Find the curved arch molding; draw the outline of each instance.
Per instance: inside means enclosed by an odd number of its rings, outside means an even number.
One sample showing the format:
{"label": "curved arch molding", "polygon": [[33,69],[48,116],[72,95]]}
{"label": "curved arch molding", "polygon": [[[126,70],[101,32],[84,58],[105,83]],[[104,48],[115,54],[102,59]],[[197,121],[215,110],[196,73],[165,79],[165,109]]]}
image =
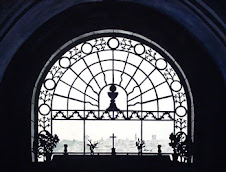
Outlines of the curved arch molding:
{"label": "curved arch molding", "polygon": [[[116,6],[120,3],[133,3],[150,8],[150,10],[155,10],[171,18],[184,27],[199,41],[202,43],[205,48],[211,55],[216,64],[218,65],[224,78],[226,77],[225,57],[224,59],[225,51],[225,38],[223,34],[225,30],[224,22],[202,1],[198,2],[176,1],[171,0],[169,1],[162,0],[144,1],[139,0],[135,1],[126,0],[124,1],[117,1]],[[66,11],[72,7],[84,4],[102,3],[108,5],[109,1],[88,0],[72,1],[68,0],[64,1],[56,1],[51,0],[47,1],[40,1],[18,2],[10,9],[7,16],[1,22],[0,39],[1,40],[0,49],[1,54],[0,65],[1,69],[0,74],[0,82],[7,67],[13,57],[17,51],[30,36],[40,27],[46,22],[64,11]],[[11,41],[16,40],[18,41]]]}

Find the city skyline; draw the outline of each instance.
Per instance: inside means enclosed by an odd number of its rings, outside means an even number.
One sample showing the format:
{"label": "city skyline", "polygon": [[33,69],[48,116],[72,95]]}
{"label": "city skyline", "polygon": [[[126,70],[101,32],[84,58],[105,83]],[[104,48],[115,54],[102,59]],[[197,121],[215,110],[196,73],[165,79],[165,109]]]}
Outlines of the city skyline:
{"label": "city skyline", "polygon": [[[158,151],[157,145],[161,145],[162,147],[162,152],[165,153],[172,153],[173,151],[171,147],[169,145],[170,140],[164,140],[158,139],[156,135],[152,135],[150,140],[144,140],[145,142],[145,147],[143,148],[143,152],[146,153],[157,153]],[[133,139],[124,138],[115,139],[115,143],[116,153],[118,152],[123,153],[137,153],[138,151],[136,146],[136,142],[138,138],[135,134]],[[54,150],[54,152],[63,152],[64,150],[64,144],[68,144],[68,152],[73,152],[83,153],[84,151],[84,142],[80,140],[72,139],[74,140],[69,140],[63,139],[62,141],[61,139],[57,146]],[[103,152],[110,153],[111,151],[112,145],[112,141],[111,137],[106,139],[102,138],[99,140],[92,140],[87,134],[86,136],[86,143],[85,141],[86,147],[85,152],[88,153],[90,152],[88,145],[87,147],[88,141],[88,139],[91,139],[93,144],[94,143],[98,142],[97,148],[93,152],[99,153]]]}

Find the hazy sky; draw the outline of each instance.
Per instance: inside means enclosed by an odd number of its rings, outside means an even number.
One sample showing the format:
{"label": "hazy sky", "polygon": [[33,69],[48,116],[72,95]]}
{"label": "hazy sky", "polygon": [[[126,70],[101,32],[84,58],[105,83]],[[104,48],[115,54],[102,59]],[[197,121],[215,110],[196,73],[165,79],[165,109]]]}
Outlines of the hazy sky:
{"label": "hazy sky", "polygon": [[[99,140],[103,137],[105,139],[109,138],[112,134],[113,132],[117,137],[119,139],[123,139],[127,138],[130,139],[134,139],[135,137],[135,133],[140,139],[141,129],[141,122],[139,121],[108,121],[102,120],[104,121],[86,121],[86,135],[87,135],[93,140]],[[73,120],[75,121],[53,121],[53,133],[58,135],[61,140],[63,139],[74,140],[72,139],[79,140],[83,141],[83,121],[77,121]],[[151,140],[152,136],[152,135],[156,135],[157,139],[161,139],[168,140],[170,134],[173,130],[173,122],[163,121],[144,121],[143,124],[143,139],[146,140]]]}

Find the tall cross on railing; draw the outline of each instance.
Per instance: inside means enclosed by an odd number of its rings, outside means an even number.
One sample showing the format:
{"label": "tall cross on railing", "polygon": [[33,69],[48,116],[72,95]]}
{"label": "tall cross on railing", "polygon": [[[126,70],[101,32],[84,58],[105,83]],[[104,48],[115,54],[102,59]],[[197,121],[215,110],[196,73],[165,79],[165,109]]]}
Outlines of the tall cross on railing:
{"label": "tall cross on railing", "polygon": [[114,147],[114,140],[116,137],[113,132],[112,136],[109,137],[112,138],[113,142],[113,149]]}
{"label": "tall cross on railing", "polygon": [[109,137],[112,138],[113,143],[112,152],[111,154],[114,155],[116,155],[116,152],[114,146],[114,140],[116,137],[113,132],[112,136]]}

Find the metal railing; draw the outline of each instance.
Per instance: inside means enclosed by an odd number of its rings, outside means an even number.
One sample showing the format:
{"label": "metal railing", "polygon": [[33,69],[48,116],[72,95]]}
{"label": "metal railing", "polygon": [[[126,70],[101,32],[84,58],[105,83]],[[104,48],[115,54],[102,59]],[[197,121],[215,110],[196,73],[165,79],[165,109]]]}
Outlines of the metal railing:
{"label": "metal railing", "polygon": [[[133,156],[137,156],[138,154],[138,152],[116,152],[116,155],[124,155]],[[90,152],[67,152],[69,156],[70,155],[82,155],[86,156],[87,155],[91,155]],[[95,156],[107,155],[111,155],[111,152],[96,152],[95,151],[94,156],[97,155]],[[142,156],[154,156],[158,155],[158,153],[142,153]],[[53,152],[53,155],[64,155],[64,152]],[[163,155],[171,155],[171,153],[160,153]]]}

